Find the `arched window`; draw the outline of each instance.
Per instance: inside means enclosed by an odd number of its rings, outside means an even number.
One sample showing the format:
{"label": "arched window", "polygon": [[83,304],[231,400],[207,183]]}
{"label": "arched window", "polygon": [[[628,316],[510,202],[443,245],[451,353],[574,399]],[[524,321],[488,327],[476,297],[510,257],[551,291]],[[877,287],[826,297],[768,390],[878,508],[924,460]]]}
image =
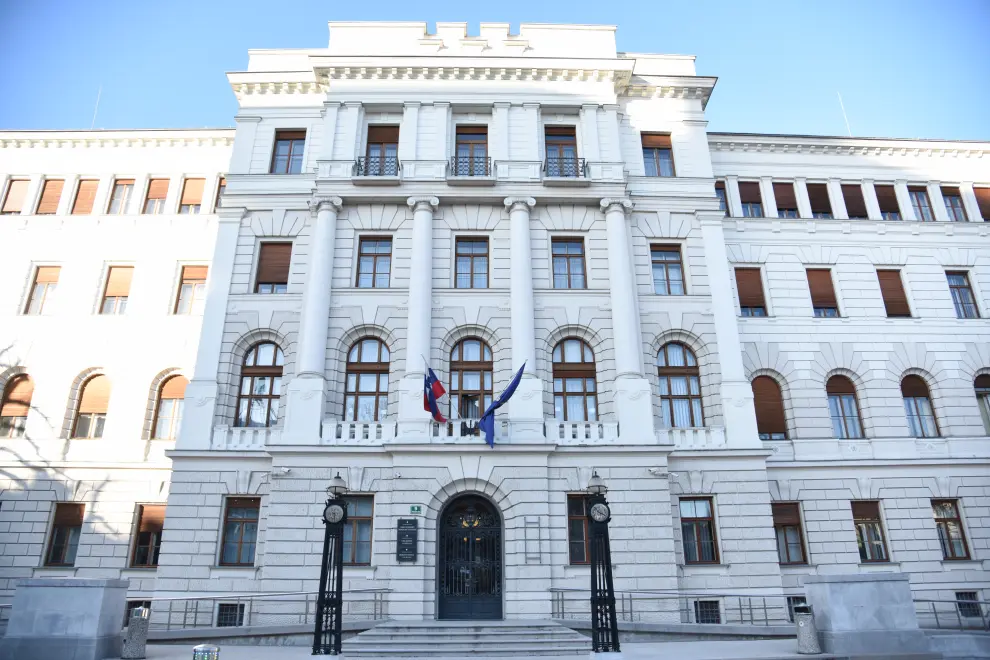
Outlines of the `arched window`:
{"label": "arched window", "polygon": [[380,340],[371,337],[361,339],[354,343],[349,351],[346,366],[344,421],[374,422],[383,420],[387,413],[387,403],[390,355],[388,347]]}
{"label": "arched window", "polygon": [[911,434],[915,437],[923,438],[938,437],[939,433],[936,419],[932,408],[928,386],[922,378],[916,375],[908,375],[901,381],[901,389],[907,420]]}
{"label": "arched window", "polygon": [[834,437],[839,439],[864,438],[857,399],[854,386],[850,379],[844,376],[835,375],[827,381],[826,388],[828,402]]}
{"label": "arched window", "polygon": [[597,421],[596,369],[594,355],[590,347],[582,340],[575,338],[567,338],[558,343],[553,352],[554,406],[555,418],[562,421]]}
{"label": "arched window", "polygon": [[236,425],[240,427],[271,427],[277,422],[279,401],[281,394],[281,379],[284,362],[283,351],[273,342],[262,342],[253,346],[247,353],[243,362],[238,400]]}
{"label": "arched window", "polygon": [[781,389],[776,380],[771,377],[763,375],[755,378],[752,382],[752,386],[759,438],[763,440],[783,440],[787,438],[786,424]]}
{"label": "arched window", "polygon": [[109,379],[103,375],[97,375],[86,381],[82,386],[78,410],[73,426],[72,438],[101,438],[103,434],[111,387]]}
{"label": "arched window", "polygon": [[975,392],[978,402],[986,433],[990,436],[990,375],[983,374],[977,377],[974,383]]}
{"label": "arched window", "polygon": [[695,355],[686,345],[678,342],[670,342],[661,347],[657,357],[659,388],[663,426],[667,428],[678,427],[703,427],[704,423],[700,390],[700,373]]}
{"label": "arched window", "polygon": [[182,417],[184,392],[188,382],[184,376],[176,375],[165,380],[159,389],[152,434],[152,439],[161,439],[174,440],[177,436]]}
{"label": "arched window", "polygon": [[493,400],[493,359],[490,347],[480,339],[470,338],[461,341],[455,345],[451,352],[450,361],[450,418],[479,419]]}
{"label": "arched window", "polygon": [[9,380],[3,392],[2,400],[0,400],[0,438],[22,438],[25,432],[26,421],[33,394],[33,382],[28,375],[18,375]]}

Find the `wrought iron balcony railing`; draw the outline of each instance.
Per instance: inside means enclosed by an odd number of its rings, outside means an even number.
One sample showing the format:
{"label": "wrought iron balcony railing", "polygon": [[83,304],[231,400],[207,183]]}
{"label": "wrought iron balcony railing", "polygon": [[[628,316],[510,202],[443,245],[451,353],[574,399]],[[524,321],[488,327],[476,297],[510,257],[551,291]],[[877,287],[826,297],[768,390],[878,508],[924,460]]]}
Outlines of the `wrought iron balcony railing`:
{"label": "wrought iron balcony railing", "polygon": [[545,176],[549,177],[572,178],[587,178],[588,174],[588,168],[585,158],[569,157],[550,157],[544,163],[543,172]]}
{"label": "wrought iron balcony railing", "polygon": [[397,156],[373,156],[358,158],[354,165],[353,176],[369,176],[392,177],[398,176],[402,168]]}
{"label": "wrought iron balcony railing", "polygon": [[487,157],[473,156],[455,156],[450,159],[448,172],[450,176],[463,177],[486,177],[491,176],[492,172],[491,167],[491,159]]}

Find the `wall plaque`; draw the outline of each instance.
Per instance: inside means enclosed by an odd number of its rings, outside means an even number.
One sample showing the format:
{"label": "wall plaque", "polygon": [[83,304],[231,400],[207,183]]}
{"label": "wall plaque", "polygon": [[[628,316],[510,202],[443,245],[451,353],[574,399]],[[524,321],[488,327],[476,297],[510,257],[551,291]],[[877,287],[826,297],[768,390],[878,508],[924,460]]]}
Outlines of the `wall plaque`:
{"label": "wall plaque", "polygon": [[397,526],[397,542],[396,559],[400,562],[417,562],[418,519],[399,519]]}

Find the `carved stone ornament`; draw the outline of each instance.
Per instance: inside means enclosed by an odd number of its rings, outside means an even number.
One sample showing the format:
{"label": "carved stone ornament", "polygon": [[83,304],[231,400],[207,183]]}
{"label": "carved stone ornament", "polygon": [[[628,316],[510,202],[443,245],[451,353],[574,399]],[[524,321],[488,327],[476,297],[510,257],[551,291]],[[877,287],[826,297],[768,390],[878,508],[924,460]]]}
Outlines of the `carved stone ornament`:
{"label": "carved stone ornament", "polygon": [[535,206],[536,202],[535,198],[531,197],[507,197],[502,201],[506,209],[511,212],[516,205],[524,205],[527,211]]}
{"label": "carved stone ornament", "polygon": [[306,202],[310,213],[314,216],[318,214],[320,210],[329,210],[339,214],[342,207],[343,201],[339,196],[315,196]]}
{"label": "carved stone ornament", "polygon": [[412,196],[407,199],[407,204],[414,212],[418,210],[422,204],[429,205],[431,211],[435,211],[438,207],[440,202],[437,196]]}
{"label": "carved stone ornament", "polygon": [[616,206],[620,207],[623,212],[627,214],[633,209],[633,203],[628,198],[603,198],[600,202],[600,207],[602,211],[607,213],[612,207]]}

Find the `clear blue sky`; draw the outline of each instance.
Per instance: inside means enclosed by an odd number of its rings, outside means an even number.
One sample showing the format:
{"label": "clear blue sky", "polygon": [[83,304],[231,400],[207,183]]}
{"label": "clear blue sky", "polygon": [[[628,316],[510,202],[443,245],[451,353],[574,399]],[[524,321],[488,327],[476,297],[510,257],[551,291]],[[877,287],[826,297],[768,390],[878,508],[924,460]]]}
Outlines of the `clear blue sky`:
{"label": "clear blue sky", "polygon": [[480,21],[533,22],[616,24],[619,50],[697,55],[698,73],[719,77],[708,111],[711,131],[846,134],[836,92],[841,92],[854,135],[990,140],[990,0],[756,0],[619,2],[615,0],[501,0],[490,3],[394,1],[149,0],[118,2],[91,0],[0,0],[0,129],[89,128],[99,87],[102,91],[97,128],[230,126],[237,106],[223,73],[246,68],[248,48],[293,48],[326,46],[328,20],[467,21],[475,33]]}

